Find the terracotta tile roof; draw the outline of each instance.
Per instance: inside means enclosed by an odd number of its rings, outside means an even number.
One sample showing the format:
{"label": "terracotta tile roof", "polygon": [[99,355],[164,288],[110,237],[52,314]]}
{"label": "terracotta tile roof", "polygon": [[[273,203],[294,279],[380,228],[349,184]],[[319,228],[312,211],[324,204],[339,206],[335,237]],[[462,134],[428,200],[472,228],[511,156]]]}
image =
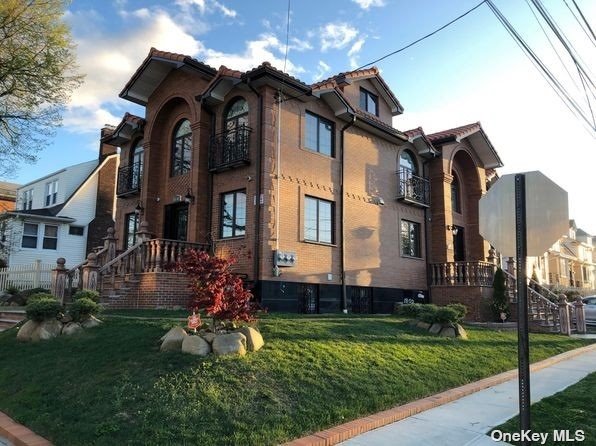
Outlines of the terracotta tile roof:
{"label": "terracotta tile roof", "polygon": [[153,47],[152,47],[149,52],[147,59],[153,57],[157,57],[183,63],[193,62],[215,72],[216,69],[187,55],[159,50]]}
{"label": "terracotta tile roof", "polygon": [[252,76],[261,72],[271,71],[292,81],[296,83],[305,88],[310,86],[299,79],[288,74],[272,66],[270,62],[266,61],[256,67],[246,72],[241,76],[244,78],[249,78]]}
{"label": "terracotta tile roof", "polygon": [[448,139],[454,139],[460,137],[464,137],[470,133],[475,131],[482,130],[480,123],[476,121],[476,123],[469,124],[454,128],[442,131],[427,135],[428,139],[433,142]]}
{"label": "terracotta tile roof", "polygon": [[322,85],[332,82],[336,82],[341,81],[342,78],[357,78],[366,76],[377,75],[379,74],[377,67],[370,67],[372,68],[362,70],[350,71],[342,72],[320,81],[311,85],[312,89],[318,88]]}
{"label": "terracotta tile roof", "polygon": [[403,133],[391,126],[382,121],[375,116],[369,113],[363,111],[357,108],[353,108],[355,114],[360,118],[364,120],[369,122],[391,134],[401,139],[408,139]]}
{"label": "terracotta tile roof", "polygon": [[407,130],[402,133],[406,134],[409,138],[412,138],[418,136],[424,136],[424,133],[422,128],[421,127],[417,127],[419,128]]}

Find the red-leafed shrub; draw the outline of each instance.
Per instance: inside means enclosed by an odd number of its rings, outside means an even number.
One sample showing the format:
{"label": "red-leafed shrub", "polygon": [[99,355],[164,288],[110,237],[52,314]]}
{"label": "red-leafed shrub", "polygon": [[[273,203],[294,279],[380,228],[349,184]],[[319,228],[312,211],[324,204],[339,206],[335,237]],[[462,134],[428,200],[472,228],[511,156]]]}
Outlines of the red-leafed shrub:
{"label": "red-leafed shrub", "polygon": [[244,321],[248,322],[254,320],[259,306],[254,302],[252,293],[245,288],[242,279],[231,272],[230,268],[235,263],[235,259],[229,260],[209,255],[205,251],[191,250],[186,251],[180,263],[178,268],[190,277],[190,287],[193,293],[193,298],[188,308],[192,309],[204,310],[208,316],[221,321]]}

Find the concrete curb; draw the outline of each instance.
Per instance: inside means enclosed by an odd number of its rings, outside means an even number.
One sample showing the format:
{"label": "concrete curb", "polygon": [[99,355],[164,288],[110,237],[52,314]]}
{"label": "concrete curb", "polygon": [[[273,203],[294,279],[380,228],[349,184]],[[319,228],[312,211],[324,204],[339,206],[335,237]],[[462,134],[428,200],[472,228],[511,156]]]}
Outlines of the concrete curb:
{"label": "concrete curb", "polygon": [[[349,439],[366,432],[406,418],[432,408],[438,407],[442,405],[479,391],[517,378],[519,372],[515,369],[449,390],[409,403],[399,406],[346,423],[285,443],[284,446],[331,446]],[[531,365],[530,368],[531,372],[537,371],[547,367],[596,349],[596,343],[562,353]]]}
{"label": "concrete curb", "polygon": [[7,415],[0,411],[0,437],[6,438],[8,440],[15,446],[52,446],[52,443],[40,436],[36,434],[25,426],[19,424]]}

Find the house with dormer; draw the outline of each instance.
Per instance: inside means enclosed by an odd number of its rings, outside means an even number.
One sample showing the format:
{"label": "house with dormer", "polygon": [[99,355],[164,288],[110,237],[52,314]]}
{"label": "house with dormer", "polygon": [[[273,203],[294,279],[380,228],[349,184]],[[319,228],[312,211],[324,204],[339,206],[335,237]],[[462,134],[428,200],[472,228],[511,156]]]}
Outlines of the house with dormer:
{"label": "house with dormer", "polygon": [[5,252],[8,256],[8,266],[30,265],[37,261],[42,263],[55,265],[58,258],[66,258],[66,267],[71,267],[84,261],[88,252],[100,245],[108,227],[112,227],[114,223],[113,217],[116,171],[119,159],[114,146],[103,145],[97,159],[64,168],[21,186],[16,191],[16,208],[1,215],[4,225]]}
{"label": "house with dormer", "polygon": [[[477,200],[486,189],[489,177],[503,164],[479,123],[427,136],[421,128],[403,132],[393,127],[393,119],[404,111],[402,105],[375,67],[348,72],[309,85],[265,63],[244,73],[221,66],[218,70],[187,56],[152,49],[119,95],[146,108],[143,117],[126,114],[118,126],[104,136],[101,143],[121,147],[115,225],[120,264],[135,264],[121,293],[113,285],[104,287],[105,305],[147,307],[185,305],[188,293],[168,267],[187,246],[206,247],[218,255],[237,257],[236,271],[247,279],[260,302],[270,310],[308,312],[390,312],[397,301],[428,301],[434,286],[453,286],[458,281],[448,279],[449,268],[460,261],[483,268],[490,249],[478,233]],[[436,264],[436,284],[430,280],[430,263]]]}

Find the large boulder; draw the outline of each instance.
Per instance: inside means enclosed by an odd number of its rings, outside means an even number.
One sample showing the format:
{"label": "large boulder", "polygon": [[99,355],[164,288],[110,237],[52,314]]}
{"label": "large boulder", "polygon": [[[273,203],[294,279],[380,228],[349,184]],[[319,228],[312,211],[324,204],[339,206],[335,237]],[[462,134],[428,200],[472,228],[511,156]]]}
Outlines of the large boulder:
{"label": "large boulder", "polygon": [[459,324],[455,324],[455,329],[457,336],[458,337],[465,340],[468,340],[468,336],[466,330]]}
{"label": "large boulder", "polygon": [[181,348],[182,352],[194,355],[203,356],[208,355],[211,351],[211,345],[200,336],[187,336],[183,338]]}
{"label": "large boulder", "polygon": [[88,318],[81,322],[81,326],[86,329],[93,328],[98,326],[102,324],[103,322],[92,315],[91,314]]}
{"label": "large boulder", "polygon": [[204,340],[210,344],[212,344],[216,336],[216,334],[211,332],[206,332],[203,334],[201,334],[201,336]]}
{"label": "large boulder", "polygon": [[63,326],[62,330],[62,334],[65,335],[73,335],[83,331],[83,328],[80,323],[74,322],[68,322]]}
{"label": "large boulder", "polygon": [[247,350],[252,352],[257,351],[264,346],[264,341],[262,336],[259,331],[251,327],[242,327],[236,331],[243,334],[244,334],[246,338],[246,342]]}
{"label": "large boulder", "polygon": [[436,335],[440,333],[443,327],[442,324],[438,323],[433,323],[429,330],[429,332]]}
{"label": "large boulder", "polygon": [[444,326],[441,331],[440,334],[440,336],[445,337],[455,338],[456,336],[456,332],[454,327],[450,326]]}
{"label": "large boulder", "polygon": [[216,355],[236,354],[242,356],[246,355],[246,337],[243,333],[235,332],[237,333],[221,334],[217,335],[214,340],[212,345],[213,351]]}
{"label": "large boulder", "polygon": [[163,341],[160,348],[160,351],[180,351],[184,340],[188,335],[184,329],[180,326],[176,326],[169,330],[161,339]]}
{"label": "large boulder", "polygon": [[60,335],[63,327],[62,323],[56,319],[48,319],[40,323],[35,330],[31,333],[31,341],[36,342],[42,340],[47,340],[52,339]]}
{"label": "large boulder", "polygon": [[32,320],[28,320],[27,322],[20,327],[17,333],[17,341],[31,341],[32,336],[33,332],[37,329],[40,323]]}

